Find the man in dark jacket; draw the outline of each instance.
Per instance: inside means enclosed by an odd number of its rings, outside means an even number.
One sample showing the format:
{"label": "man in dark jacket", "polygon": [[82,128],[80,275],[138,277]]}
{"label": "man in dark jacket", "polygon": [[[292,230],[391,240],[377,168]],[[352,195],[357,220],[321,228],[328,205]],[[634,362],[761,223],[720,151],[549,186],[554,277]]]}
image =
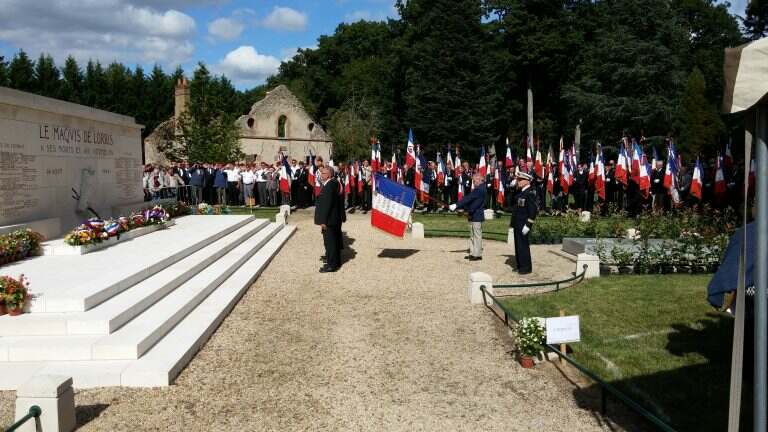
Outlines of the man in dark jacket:
{"label": "man in dark jacket", "polygon": [[514,205],[514,214],[510,221],[514,232],[515,258],[516,258],[517,270],[519,274],[528,274],[532,272],[532,264],[530,252],[529,238],[529,234],[538,212],[537,200],[535,190],[529,185],[533,178],[528,174],[522,171],[517,174],[518,184],[520,191],[515,198]]}
{"label": "man in dark jacket", "polygon": [[192,204],[199,204],[203,202],[203,190],[205,173],[203,168],[199,164],[195,163],[192,168],[190,179],[190,184],[192,191]]}
{"label": "man in dark jacket", "polygon": [[321,191],[316,201],[314,220],[315,224],[320,226],[323,236],[327,263],[320,269],[320,273],[335,272],[341,267],[341,250],[342,234],[341,229],[343,213],[343,205],[340,185],[337,179],[331,175],[330,167],[322,167],[320,171],[320,178],[322,185]]}
{"label": "man in dark jacket", "polygon": [[473,261],[482,260],[482,223],[484,220],[484,206],[486,198],[486,193],[485,178],[479,173],[475,173],[472,177],[472,181],[474,188],[471,193],[467,195],[456,204],[452,204],[449,208],[452,212],[459,208],[465,210],[469,219],[470,233],[470,242],[469,255],[464,258]]}

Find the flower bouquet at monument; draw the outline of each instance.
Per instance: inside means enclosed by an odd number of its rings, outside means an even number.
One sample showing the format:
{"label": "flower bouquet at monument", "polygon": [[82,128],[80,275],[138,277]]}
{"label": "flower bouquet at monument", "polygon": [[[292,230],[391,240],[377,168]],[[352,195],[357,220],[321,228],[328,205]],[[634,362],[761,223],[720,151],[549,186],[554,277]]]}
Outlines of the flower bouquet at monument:
{"label": "flower bouquet at monument", "polygon": [[39,253],[41,244],[45,238],[42,235],[29,229],[22,229],[0,236],[0,264],[8,263],[20,260],[32,255]]}
{"label": "flower bouquet at monument", "polygon": [[77,246],[90,245],[101,240],[96,236],[96,232],[91,229],[88,225],[83,224],[78,226],[69,233],[64,237],[64,242],[71,246]]}
{"label": "flower bouquet at monument", "polygon": [[145,225],[152,225],[161,224],[167,222],[170,218],[169,214],[163,207],[158,205],[150,209],[144,210],[143,214],[145,221]]}
{"label": "flower bouquet at monument", "polygon": [[202,203],[197,206],[197,214],[200,215],[209,215],[213,213],[213,207],[206,203]]}
{"label": "flower bouquet at monument", "polygon": [[18,279],[8,276],[0,276],[0,315],[7,313],[14,316],[23,313],[23,309],[25,305],[32,297],[29,292],[29,282],[22,273]]}

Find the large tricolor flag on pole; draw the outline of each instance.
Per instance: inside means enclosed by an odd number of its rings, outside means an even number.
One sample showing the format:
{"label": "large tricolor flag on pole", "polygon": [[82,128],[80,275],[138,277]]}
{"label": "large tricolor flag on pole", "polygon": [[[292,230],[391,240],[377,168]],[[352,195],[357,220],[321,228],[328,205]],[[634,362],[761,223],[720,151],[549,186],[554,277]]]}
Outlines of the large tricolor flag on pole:
{"label": "large tricolor flag on pole", "polygon": [[416,196],[416,191],[409,187],[400,185],[381,176],[376,179],[378,186],[378,194],[374,197],[372,205],[371,224],[375,227],[380,229],[390,234],[400,237],[404,236],[415,200]]}
{"label": "large tricolor flag on pole", "polygon": [[416,154],[415,149],[414,138],[412,129],[409,129],[409,133],[407,146],[406,153],[405,168],[408,169],[412,166],[416,164]]}
{"label": "large tricolor flag on pole", "polygon": [[509,143],[509,138],[507,138],[506,141],[506,147],[505,164],[505,168],[510,168],[514,166],[514,163],[511,150]]}
{"label": "large tricolor flag on pole", "polygon": [[484,146],[481,146],[479,164],[479,168],[478,169],[480,174],[484,177],[486,176],[487,172],[486,158],[485,154],[485,150]]}
{"label": "large tricolor flag on pole", "polygon": [[702,196],[703,176],[701,164],[699,158],[697,158],[695,166],[693,173],[691,187],[690,191],[691,195],[701,200]]}
{"label": "large tricolor flag on pole", "polygon": [[291,189],[290,187],[291,183],[292,175],[292,171],[291,167],[288,162],[286,155],[282,154],[282,166],[280,167],[279,180],[279,187],[281,192],[286,193],[290,193]]}

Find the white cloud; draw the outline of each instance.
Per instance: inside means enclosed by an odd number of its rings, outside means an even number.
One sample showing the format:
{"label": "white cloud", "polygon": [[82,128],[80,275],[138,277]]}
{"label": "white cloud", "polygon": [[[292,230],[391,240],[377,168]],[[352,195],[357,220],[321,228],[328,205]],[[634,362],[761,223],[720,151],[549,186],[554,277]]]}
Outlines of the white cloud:
{"label": "white cloud", "polygon": [[244,25],[240,22],[231,18],[218,18],[208,24],[208,33],[215,38],[223,40],[233,40],[240,36],[240,35],[244,29]]}
{"label": "white cloud", "polygon": [[0,40],[27,51],[32,57],[41,52],[49,52],[58,62],[71,53],[79,60],[98,59],[105,63],[115,60],[127,63],[157,61],[167,65],[175,65],[189,60],[194,52],[194,47],[191,41],[197,26],[193,18],[186,14],[173,9],[161,10],[145,6],[135,0],[0,0]]}
{"label": "white cloud", "polygon": [[259,54],[253,46],[241,46],[236,49],[228,53],[214,68],[215,72],[224,74],[238,84],[251,84],[263,82],[268,77],[276,73],[281,63],[279,59],[273,56]]}
{"label": "white cloud", "polygon": [[302,31],[306,29],[308,18],[306,14],[290,8],[275,6],[271,13],[262,21],[262,25],[265,27],[277,30],[294,31]]}

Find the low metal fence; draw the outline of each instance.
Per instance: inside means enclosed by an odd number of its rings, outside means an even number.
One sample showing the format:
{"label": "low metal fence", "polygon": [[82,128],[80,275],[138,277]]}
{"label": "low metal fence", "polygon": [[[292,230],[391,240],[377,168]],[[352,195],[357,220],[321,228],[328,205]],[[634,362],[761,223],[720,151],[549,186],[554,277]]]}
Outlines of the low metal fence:
{"label": "low metal fence", "polygon": [[36,429],[39,430],[40,428],[40,422],[39,418],[42,413],[42,409],[36,405],[32,405],[29,409],[28,413],[24,416],[8,427],[5,431],[7,432],[11,432],[15,431],[28,421],[34,419],[36,425]]}
{"label": "low metal fence", "polygon": [[[603,415],[607,414],[607,396],[610,395],[643,417],[661,430],[667,432],[676,432],[676,430],[666,423],[655,413],[647,409],[604,380],[593,371],[582,365],[574,359],[561,351],[555,346],[545,343],[541,345],[545,351],[549,351],[555,353],[560,358],[567,362],[600,386],[601,390],[601,412]],[[483,296],[483,304],[498,318],[509,328],[512,329],[512,324],[520,320],[508,307],[495,296],[486,290],[486,286],[482,285],[480,288]],[[498,287],[516,287],[519,285],[532,285],[530,284],[518,284],[516,285],[504,285],[494,286],[494,290]],[[585,271],[570,280],[575,280],[579,277],[583,278]],[[494,305],[503,312],[503,317],[494,307]],[[490,297],[491,304],[487,301]],[[565,281],[558,281],[561,283]]]}
{"label": "low metal fence", "polygon": [[[550,282],[541,282],[512,284],[493,284],[494,289],[522,289],[544,287],[553,287],[555,288],[542,291],[538,291],[531,294],[539,294],[553,292],[557,292],[562,289],[570,287],[582,282],[585,276],[588,266],[584,264],[581,272],[569,278],[562,280]],[[496,297],[516,296],[521,294],[514,294],[496,295]]]}

